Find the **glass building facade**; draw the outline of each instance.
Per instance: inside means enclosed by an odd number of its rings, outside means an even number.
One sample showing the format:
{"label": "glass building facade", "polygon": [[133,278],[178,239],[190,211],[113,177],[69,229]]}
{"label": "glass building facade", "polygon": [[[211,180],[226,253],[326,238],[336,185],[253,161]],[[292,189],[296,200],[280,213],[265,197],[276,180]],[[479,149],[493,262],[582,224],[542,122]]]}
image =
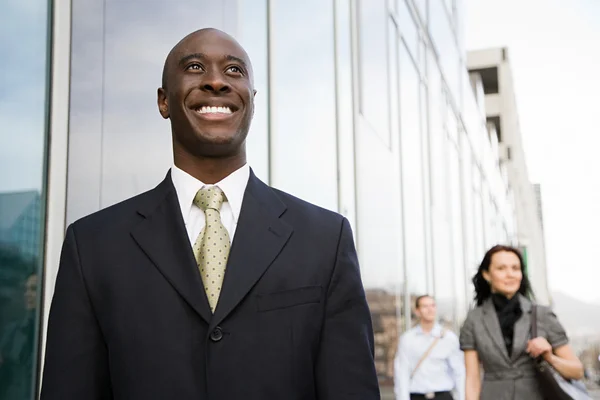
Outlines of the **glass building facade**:
{"label": "glass building facade", "polygon": [[[277,0],[130,0],[76,0],[51,4],[44,0],[25,3],[9,0],[9,12],[0,17],[1,34],[7,72],[0,75],[5,90],[0,98],[0,149],[2,168],[0,184],[0,241],[2,252],[0,299],[3,350],[0,379],[8,379],[20,395],[7,398],[0,383],[0,400],[32,399],[43,353],[44,330],[65,227],[76,219],[156,186],[172,163],[170,128],[158,113],[155,99],[164,60],[171,47],[187,33],[205,27],[215,27],[234,35],[249,53],[255,70],[256,111],[247,146],[249,161],[257,176],[271,185],[346,216],[352,223],[375,330],[377,367],[384,397],[392,396],[394,358],[399,335],[415,323],[413,304],[416,296],[427,293],[437,298],[441,322],[458,329],[473,299],[470,279],[486,248],[498,242],[514,242],[514,212],[509,188],[498,161],[497,144],[490,140],[483,111],[467,73],[463,34],[464,0],[307,0],[300,2]],[[6,371],[7,361],[17,353],[30,359],[28,365]],[[30,324],[21,345],[17,352],[13,336],[25,324]],[[43,266],[43,295],[30,283]],[[35,310],[44,310],[31,318],[26,299],[35,292]]]}

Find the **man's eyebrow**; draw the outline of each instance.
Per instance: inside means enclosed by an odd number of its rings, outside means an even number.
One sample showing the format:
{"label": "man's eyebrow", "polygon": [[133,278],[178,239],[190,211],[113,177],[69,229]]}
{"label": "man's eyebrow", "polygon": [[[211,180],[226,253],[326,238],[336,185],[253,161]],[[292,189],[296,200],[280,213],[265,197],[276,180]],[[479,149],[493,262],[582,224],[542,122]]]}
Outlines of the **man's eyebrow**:
{"label": "man's eyebrow", "polygon": [[192,59],[204,59],[207,57],[202,53],[193,53],[182,57],[179,61],[178,63],[179,65],[183,65]]}
{"label": "man's eyebrow", "polygon": [[242,59],[238,57],[231,55],[226,55],[225,58],[226,60],[233,61],[240,63],[245,69],[248,69],[247,66],[246,62]]}

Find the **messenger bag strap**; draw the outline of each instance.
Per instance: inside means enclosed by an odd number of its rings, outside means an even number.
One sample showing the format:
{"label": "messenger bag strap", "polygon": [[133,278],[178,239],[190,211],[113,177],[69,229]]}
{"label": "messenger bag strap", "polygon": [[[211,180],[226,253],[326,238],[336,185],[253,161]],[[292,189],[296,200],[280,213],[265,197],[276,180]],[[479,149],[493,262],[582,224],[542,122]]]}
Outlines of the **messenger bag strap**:
{"label": "messenger bag strap", "polygon": [[435,338],[433,342],[432,343],[419,360],[417,364],[413,370],[410,376],[411,381],[412,380],[417,371],[422,364],[429,355],[438,342],[444,337],[446,331],[447,330],[443,329],[440,336]]}

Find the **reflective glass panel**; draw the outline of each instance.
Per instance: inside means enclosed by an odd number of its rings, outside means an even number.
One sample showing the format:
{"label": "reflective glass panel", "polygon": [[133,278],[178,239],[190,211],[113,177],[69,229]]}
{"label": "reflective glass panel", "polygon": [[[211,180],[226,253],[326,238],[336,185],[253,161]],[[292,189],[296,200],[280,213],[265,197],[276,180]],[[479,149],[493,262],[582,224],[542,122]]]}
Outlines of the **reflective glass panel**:
{"label": "reflective glass panel", "polygon": [[400,45],[400,93],[401,147],[403,194],[406,265],[408,290],[412,299],[427,291],[427,272],[425,225],[425,209],[423,163],[423,142],[420,127],[420,83],[418,73],[404,45]]}
{"label": "reflective glass panel", "polygon": [[[299,2],[290,2],[286,0],[275,0],[270,2],[270,17],[272,22],[271,89],[272,136],[271,153],[272,162],[271,171],[273,185],[297,196],[326,208],[337,211],[338,206],[337,175],[336,104],[335,60],[333,2],[323,2],[319,0],[310,0]],[[311,29],[305,29],[306,21],[310,21]]]}
{"label": "reflective glass panel", "polygon": [[379,136],[386,145],[390,146],[388,87],[389,87],[387,61],[387,22],[388,18],[385,0],[359,0],[359,7],[358,29],[359,35],[359,76],[360,110],[366,121]]}
{"label": "reflective glass panel", "polygon": [[48,32],[50,2],[43,0],[19,1],[11,0],[3,3],[0,15],[0,94],[0,400],[33,400],[35,396],[40,302],[40,291],[42,279],[44,221],[48,98],[49,44]]}

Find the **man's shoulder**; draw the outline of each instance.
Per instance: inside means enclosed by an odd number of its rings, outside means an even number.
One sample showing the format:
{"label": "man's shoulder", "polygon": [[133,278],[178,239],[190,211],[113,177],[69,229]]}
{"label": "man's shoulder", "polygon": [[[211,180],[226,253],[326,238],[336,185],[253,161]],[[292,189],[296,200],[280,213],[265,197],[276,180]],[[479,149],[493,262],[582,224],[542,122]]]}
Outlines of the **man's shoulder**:
{"label": "man's shoulder", "polygon": [[113,226],[115,227],[136,217],[138,211],[153,195],[157,188],[155,188],[142,193],[121,201],[102,209],[87,215],[78,219],[72,223],[73,228],[79,231],[91,229],[96,230]]}
{"label": "man's shoulder", "polygon": [[441,331],[441,337],[447,341],[458,342],[458,336],[454,331],[449,328],[443,327]]}
{"label": "man's shoulder", "polygon": [[288,193],[276,188],[271,187],[271,189],[287,207],[289,212],[296,214],[304,218],[309,218],[321,221],[341,223],[344,217],[339,213],[314,204]]}
{"label": "man's shoulder", "polygon": [[400,341],[409,339],[415,337],[419,329],[418,325],[409,329],[400,335]]}

